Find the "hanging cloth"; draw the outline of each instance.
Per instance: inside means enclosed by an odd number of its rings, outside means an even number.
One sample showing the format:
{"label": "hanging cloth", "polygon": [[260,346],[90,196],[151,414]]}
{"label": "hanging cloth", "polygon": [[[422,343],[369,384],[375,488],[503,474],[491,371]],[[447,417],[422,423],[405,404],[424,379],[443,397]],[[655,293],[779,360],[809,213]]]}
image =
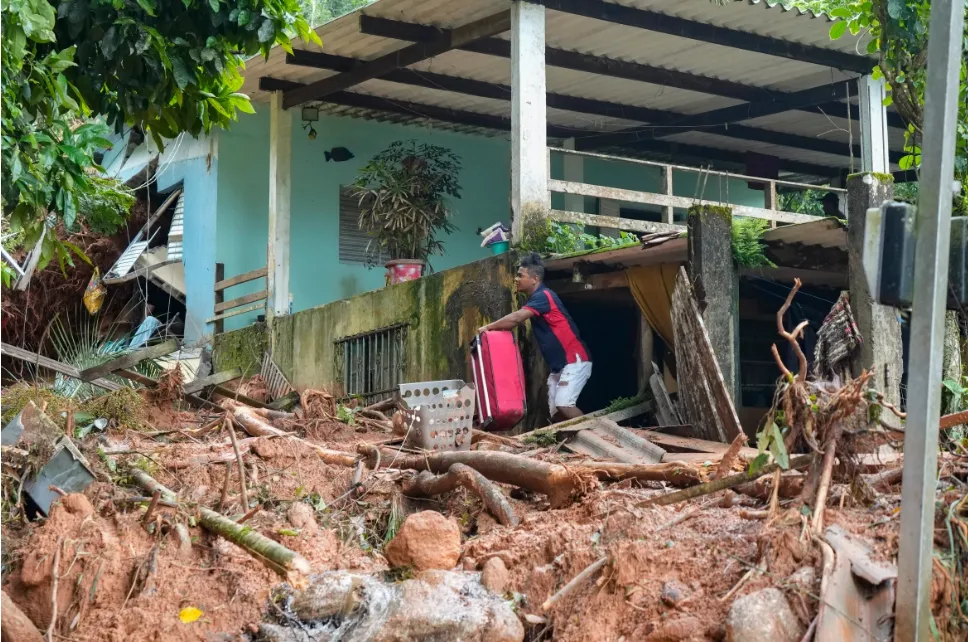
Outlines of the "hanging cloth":
{"label": "hanging cloth", "polygon": [[679,265],[675,263],[666,263],[657,265],[632,267],[625,270],[630,290],[644,316],[652,328],[671,349],[674,345],[674,335],[671,314],[672,297],[678,272]]}

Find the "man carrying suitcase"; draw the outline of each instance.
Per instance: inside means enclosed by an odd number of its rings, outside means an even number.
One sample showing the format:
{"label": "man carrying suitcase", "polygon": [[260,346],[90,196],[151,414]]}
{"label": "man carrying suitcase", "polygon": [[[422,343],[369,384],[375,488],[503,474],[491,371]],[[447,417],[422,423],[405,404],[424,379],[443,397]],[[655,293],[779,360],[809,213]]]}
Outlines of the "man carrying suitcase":
{"label": "man carrying suitcase", "polygon": [[531,253],[523,258],[515,278],[516,290],[529,296],[528,300],[521,309],[481,328],[480,331],[499,330],[510,330],[530,320],[535,339],[551,371],[548,380],[549,408],[553,421],[556,414],[560,415],[559,420],[575,418],[584,415],[576,406],[579,395],[590,377],[592,366],[588,350],[580,338],[577,327],[557,295],[543,284],[544,268],[538,253]]}

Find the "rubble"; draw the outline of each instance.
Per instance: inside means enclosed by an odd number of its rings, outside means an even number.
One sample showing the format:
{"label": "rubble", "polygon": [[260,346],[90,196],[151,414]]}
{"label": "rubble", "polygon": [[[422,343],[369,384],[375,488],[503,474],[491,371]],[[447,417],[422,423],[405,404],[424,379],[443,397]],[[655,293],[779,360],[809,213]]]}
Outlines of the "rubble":
{"label": "rubble", "polygon": [[775,588],[769,588],[738,598],[733,604],[729,611],[726,621],[726,642],[799,642],[804,634],[804,628],[791,609],[787,600],[781,591]]}

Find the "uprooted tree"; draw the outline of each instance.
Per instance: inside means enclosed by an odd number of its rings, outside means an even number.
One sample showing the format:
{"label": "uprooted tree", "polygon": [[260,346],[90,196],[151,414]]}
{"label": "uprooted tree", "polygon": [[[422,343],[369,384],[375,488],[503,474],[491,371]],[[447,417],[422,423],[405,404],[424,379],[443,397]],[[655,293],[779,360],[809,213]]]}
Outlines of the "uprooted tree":
{"label": "uprooted tree", "polygon": [[[238,92],[244,82],[240,72],[244,57],[267,53],[275,43],[288,48],[292,37],[318,42],[295,0],[6,0],[2,3],[2,201],[5,230],[15,234],[4,243],[8,249],[32,248],[41,240],[40,270],[56,257],[63,269],[73,264],[72,254],[81,255],[80,249],[59,239],[51,230],[75,231],[82,226],[97,234],[108,234],[122,224],[134,198],[119,182],[99,175],[96,153],[111,145],[108,136],[129,126],[159,142],[186,133],[195,136],[232,123],[240,112],[252,112],[248,97]],[[8,285],[13,275],[5,263],[2,277]]]}

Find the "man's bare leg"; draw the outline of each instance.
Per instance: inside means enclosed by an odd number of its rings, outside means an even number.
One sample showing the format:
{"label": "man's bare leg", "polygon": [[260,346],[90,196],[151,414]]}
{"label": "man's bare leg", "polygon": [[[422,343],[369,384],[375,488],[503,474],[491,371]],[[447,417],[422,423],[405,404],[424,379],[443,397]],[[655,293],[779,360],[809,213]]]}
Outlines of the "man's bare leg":
{"label": "man's bare leg", "polygon": [[561,416],[561,420],[565,420],[574,419],[582,416],[585,414],[576,406],[568,406],[564,407],[557,407],[557,414]]}

